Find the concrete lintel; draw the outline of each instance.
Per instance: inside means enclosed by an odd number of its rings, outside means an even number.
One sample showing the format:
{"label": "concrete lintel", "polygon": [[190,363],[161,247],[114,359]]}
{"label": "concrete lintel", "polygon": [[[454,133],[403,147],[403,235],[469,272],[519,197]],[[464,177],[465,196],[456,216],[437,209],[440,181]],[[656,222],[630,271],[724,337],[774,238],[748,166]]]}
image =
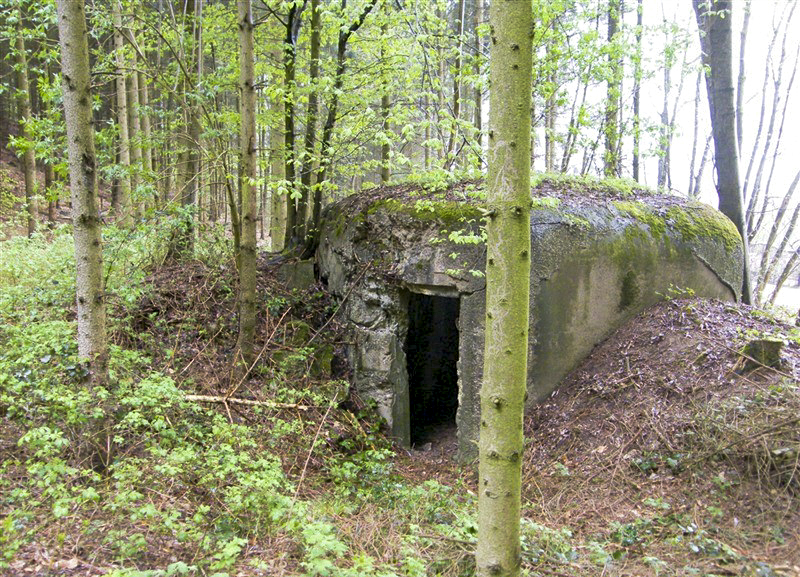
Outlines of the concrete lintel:
{"label": "concrete lintel", "polygon": [[436,296],[454,298],[458,298],[461,294],[457,288],[452,286],[419,284],[404,282],[402,287],[410,292],[432,296]]}

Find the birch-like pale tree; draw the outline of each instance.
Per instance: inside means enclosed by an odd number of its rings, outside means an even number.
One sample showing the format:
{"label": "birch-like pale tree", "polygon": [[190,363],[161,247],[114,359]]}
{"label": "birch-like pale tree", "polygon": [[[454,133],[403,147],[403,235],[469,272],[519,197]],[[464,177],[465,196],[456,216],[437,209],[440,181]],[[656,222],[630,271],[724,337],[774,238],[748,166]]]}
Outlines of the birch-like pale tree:
{"label": "birch-like pale tree", "polygon": [[127,227],[132,226],[133,221],[131,211],[131,184],[129,174],[131,166],[128,107],[128,97],[126,83],[127,64],[124,49],[124,42],[122,16],[120,0],[111,0],[115,64],[116,68],[115,85],[118,148],[119,162],[125,171],[124,176],[118,179],[116,187],[116,194],[112,198],[113,208],[117,222],[120,226]]}
{"label": "birch-like pale tree", "polygon": [[[58,0],[57,6],[62,65],[62,87],[67,137],[72,207],[76,270],[78,352],[88,365],[88,380],[91,393],[97,396],[108,385],[108,348],[107,344],[101,225],[99,216],[97,174],[92,117],[88,43],[88,37],[83,0]],[[97,423],[92,438],[104,466],[108,466],[110,459],[110,430],[106,423]]]}
{"label": "birch-like pale tree", "polygon": [[490,54],[490,90],[488,204],[486,286],[486,318],[483,384],[481,390],[481,409],[478,518],[479,526],[476,556],[477,574],[482,577],[519,576],[521,563],[519,535],[520,519],[521,466],[523,450],[523,418],[527,379],[527,356],[529,321],[530,253],[530,126],[532,67],[532,12],[530,2],[518,0],[496,0],[490,4],[491,45]]}

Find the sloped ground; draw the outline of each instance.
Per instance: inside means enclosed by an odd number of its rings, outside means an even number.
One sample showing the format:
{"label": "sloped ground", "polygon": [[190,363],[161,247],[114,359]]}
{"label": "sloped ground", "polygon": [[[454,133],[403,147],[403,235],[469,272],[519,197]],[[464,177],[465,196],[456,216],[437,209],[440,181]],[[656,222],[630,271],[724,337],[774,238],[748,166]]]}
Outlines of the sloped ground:
{"label": "sloped ground", "polygon": [[[796,328],[776,323],[759,311],[719,302],[681,299],[668,301],[641,314],[596,348],[550,400],[526,419],[527,450],[524,465],[524,489],[530,516],[551,527],[568,526],[580,540],[600,542],[612,561],[604,575],[692,574],[703,575],[800,575],[800,470],[797,463],[800,452],[800,349]],[[741,352],[746,343],[763,335],[778,335],[785,343],[778,368],[746,362]]]}
{"label": "sloped ground", "polygon": [[[121,289],[109,295],[114,343],[122,348],[117,377],[129,400],[153,403],[122,414],[117,468],[107,477],[87,472],[68,446],[40,439],[51,452],[39,462],[35,444],[19,442],[23,422],[56,430],[61,425],[48,416],[60,399],[48,397],[27,375],[52,376],[66,394],[73,389],[67,351],[42,342],[20,359],[0,358],[16,371],[0,408],[0,575],[138,575],[197,574],[260,575],[471,575],[475,536],[475,468],[454,464],[451,437],[424,451],[408,452],[387,442],[368,406],[352,394],[340,404],[347,372],[342,354],[348,335],[338,323],[337,307],[318,285],[303,291],[286,291],[276,279],[277,260],[263,256],[260,262],[259,364],[251,377],[241,380],[230,366],[237,325],[233,263],[214,256],[204,261],[156,264],[135,300],[126,300]],[[749,308],[698,300],[672,299],[640,315],[596,348],[554,396],[527,417],[524,471],[523,570],[535,576],[760,575],[800,576],[799,447],[800,351],[798,331]],[[785,340],[780,367],[747,366],[741,354],[744,344],[767,333]],[[64,435],[79,434],[72,413],[66,412]],[[72,318],[72,311],[53,309],[53,319]],[[187,393],[212,399],[185,402]]]}

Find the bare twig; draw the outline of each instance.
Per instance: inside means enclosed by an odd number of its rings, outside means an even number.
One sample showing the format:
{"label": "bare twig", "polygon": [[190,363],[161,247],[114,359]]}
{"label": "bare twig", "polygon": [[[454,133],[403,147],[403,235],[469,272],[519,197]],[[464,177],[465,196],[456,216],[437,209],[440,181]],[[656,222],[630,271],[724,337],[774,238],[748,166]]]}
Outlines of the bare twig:
{"label": "bare twig", "polygon": [[279,319],[278,322],[270,335],[265,342],[258,354],[250,365],[245,371],[239,382],[226,393],[225,398],[229,398],[239,389],[266,350],[275,335],[283,320],[292,309],[288,308]]}
{"label": "bare twig", "polygon": [[372,265],[372,263],[367,263],[353,282],[345,295],[339,303],[334,311],[325,323],[314,334],[309,340],[308,344],[314,341],[319,334],[325,329],[336,316],[341,308],[367,271]]}
{"label": "bare twig", "polygon": [[278,409],[295,409],[307,411],[317,407],[292,403],[279,403],[271,401],[261,401],[250,399],[246,399],[224,396],[202,395],[187,395],[183,398],[188,401],[217,403],[226,404],[234,404],[256,406],[261,406]]}

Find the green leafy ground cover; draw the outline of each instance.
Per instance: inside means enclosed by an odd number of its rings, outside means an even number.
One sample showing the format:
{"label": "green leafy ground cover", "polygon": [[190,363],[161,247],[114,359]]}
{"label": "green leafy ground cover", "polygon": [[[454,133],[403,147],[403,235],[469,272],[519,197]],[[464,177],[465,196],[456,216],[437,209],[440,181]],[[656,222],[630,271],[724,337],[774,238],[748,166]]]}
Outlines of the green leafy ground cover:
{"label": "green leafy ground cover", "polygon": [[[72,241],[67,227],[29,239],[15,237],[0,246],[0,575],[315,575],[372,576],[472,575],[476,532],[474,467],[453,464],[444,444],[427,453],[404,451],[387,440],[370,405],[347,390],[343,346],[348,334],[338,323],[335,305],[320,287],[289,293],[277,284],[270,259],[260,261],[258,363],[251,377],[241,381],[230,367],[236,332],[236,283],[229,242],[219,229],[202,229],[193,260],[166,261],[173,223],[167,220],[128,231],[106,228],[106,257],[111,348],[110,406],[114,407],[113,463],[107,470],[93,466],[93,448],[83,430],[97,409],[82,387],[86,368],[76,359]],[[797,333],[755,313],[717,304],[673,300],[601,349],[562,391],[528,418],[523,531],[523,570],[526,575],[798,575],[797,435]],[[735,368],[741,342],[766,331],[786,339],[784,367],[738,375]],[[720,336],[719,343],[699,345],[688,337],[709,330]]]}

